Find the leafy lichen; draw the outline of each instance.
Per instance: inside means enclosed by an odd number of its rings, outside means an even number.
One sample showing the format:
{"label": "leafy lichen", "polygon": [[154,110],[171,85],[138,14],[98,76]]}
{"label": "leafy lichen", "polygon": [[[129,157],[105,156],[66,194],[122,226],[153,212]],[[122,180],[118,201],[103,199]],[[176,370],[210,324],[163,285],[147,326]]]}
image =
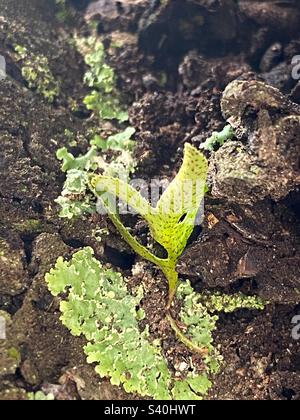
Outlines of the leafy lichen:
{"label": "leafy lichen", "polygon": [[227,295],[223,293],[219,292],[211,292],[209,293],[202,293],[200,300],[203,305],[212,312],[218,312],[231,313],[240,308],[255,310],[263,310],[266,304],[266,302],[258,297],[254,296],[246,296],[241,293],[237,293],[232,295]]}
{"label": "leafy lichen", "polygon": [[200,145],[200,148],[207,151],[213,152],[216,147],[224,145],[225,142],[232,139],[234,136],[234,131],[233,129],[230,125],[226,125],[221,132],[213,132],[211,136],[204,143]]}
{"label": "leafy lichen", "polygon": [[84,215],[93,214],[96,212],[96,204],[93,196],[89,194],[88,187],[88,173],[84,170],[72,169],[67,172],[67,177],[64,186],[64,188],[60,196],[56,199],[56,203],[60,205],[60,217],[70,219]]}
{"label": "leafy lichen", "polygon": [[[158,400],[192,400],[201,399],[205,396],[212,385],[210,376],[219,372],[221,359],[220,355],[213,345],[213,332],[216,328],[218,317],[214,312],[218,310],[214,305],[213,299],[207,307],[203,302],[203,295],[194,292],[189,282],[181,283],[177,292],[177,297],[181,303],[180,322],[185,325],[187,333],[198,346],[206,346],[207,353],[200,368],[194,364],[192,356],[188,365],[186,356],[182,362],[186,368],[185,372],[178,372],[170,366],[165,358],[161,340],[151,337],[148,326],[139,322],[145,318],[142,304],[143,294],[143,284],[130,293],[125,280],[119,273],[104,268],[95,258],[92,248],[85,248],[75,254],[70,262],[59,258],[55,266],[46,277],[49,289],[54,296],[63,295],[60,307],[62,313],[61,318],[64,325],[68,327],[73,335],[86,337],[87,343],[84,349],[89,363],[96,363],[96,371],[102,378],[109,377],[113,385],[123,386],[126,392],[139,394],[144,397],[152,397]],[[241,297],[226,308],[230,311],[249,306],[247,297]]]}
{"label": "leafy lichen", "polygon": [[87,51],[84,55],[85,62],[89,68],[85,75],[85,82],[92,90],[90,94],[86,96],[84,102],[88,109],[93,111],[99,115],[100,119],[115,119],[120,122],[124,122],[128,120],[128,114],[122,103],[120,95],[116,86],[116,76],[113,68],[106,63],[106,55],[103,43],[93,36],[84,40],[78,40],[81,50]]}
{"label": "leafy lichen", "polygon": [[73,261],[67,262],[60,258],[57,262],[56,267],[45,277],[50,290],[54,296],[68,292],[68,299],[61,302],[62,320],[63,324],[67,326],[75,336],[84,335],[88,342],[84,349],[89,363],[97,363],[96,371],[102,378],[109,377],[113,385],[123,385],[126,392],[166,400],[174,398],[179,399],[197,399],[206,393],[211,384],[205,373],[198,374],[192,370],[179,385],[169,368],[163,354],[160,340],[150,341],[150,335],[147,327],[142,330],[138,322],[144,317],[144,312],[139,309],[143,295],[143,291],[141,287],[137,289],[135,295],[129,294],[126,284],[121,275],[111,270],[105,270],[98,261],[93,258],[93,252],[89,247],[73,255]]}
{"label": "leafy lichen", "polygon": [[15,50],[18,59],[22,64],[22,75],[28,84],[28,87],[35,90],[44,97],[47,101],[51,103],[59,96],[60,92],[60,87],[59,83],[55,78],[49,67],[49,62],[47,57],[41,54],[35,55],[29,52],[25,46],[16,45]]}
{"label": "leafy lichen", "polygon": [[[62,192],[56,201],[61,207],[60,216],[69,219],[85,215],[96,213],[96,199],[90,190],[88,180],[95,172],[100,170],[105,176],[117,177],[128,181],[136,166],[136,162],[133,156],[135,144],[133,137],[136,130],[130,126],[107,137],[96,133],[97,129],[93,130],[93,135],[90,142],[91,147],[86,154],[76,157],[64,147],[57,151],[57,158],[63,162],[61,171],[66,172],[67,178]],[[114,122],[122,123],[128,120],[128,114],[121,102],[120,95],[117,89],[115,72],[106,62],[106,55],[103,43],[94,36],[86,38],[75,38],[78,49],[83,56],[88,68],[83,81],[94,90],[85,98],[84,102],[88,109],[93,110],[97,118],[97,123],[104,119],[115,120]],[[65,134],[70,140],[70,146],[77,145],[74,139],[74,134],[66,130]],[[24,50],[18,53],[24,55]]]}
{"label": "leafy lichen", "polygon": [[23,234],[32,233],[39,233],[43,231],[44,226],[41,220],[33,219],[26,219],[26,220],[19,222],[13,223],[13,228],[18,232]]}
{"label": "leafy lichen", "polygon": [[[96,213],[96,198],[90,189],[89,180],[97,170],[102,170],[103,174],[107,176],[119,177],[125,180],[129,180],[130,174],[134,172],[135,164],[132,154],[135,142],[131,139],[136,129],[129,127],[123,131],[110,136],[106,139],[97,135],[92,138],[90,150],[84,155],[75,157],[65,147],[57,150],[57,158],[62,161],[62,171],[66,173],[66,179],[62,193],[56,201],[61,207],[60,217],[64,218],[73,219],[71,218]],[[110,158],[105,154],[110,152]]]}

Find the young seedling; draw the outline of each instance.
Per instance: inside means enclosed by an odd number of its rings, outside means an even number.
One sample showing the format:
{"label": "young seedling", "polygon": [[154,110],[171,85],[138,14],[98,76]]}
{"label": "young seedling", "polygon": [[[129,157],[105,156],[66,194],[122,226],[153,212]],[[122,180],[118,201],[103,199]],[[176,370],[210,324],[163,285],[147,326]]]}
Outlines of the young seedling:
{"label": "young seedling", "polygon": [[[133,249],[136,253],[158,266],[163,272],[169,282],[169,297],[167,307],[167,317],[178,338],[193,350],[206,355],[206,349],[198,348],[184,336],[170,312],[179,281],[179,277],[176,268],[178,259],[184,250],[197,222],[199,210],[204,197],[208,168],[208,162],[201,152],[189,144],[185,145],[183,163],[177,175],[163,194],[155,208],[134,188],[120,179],[104,176],[94,176],[91,180],[91,188],[101,200],[110,218],[125,240]],[[118,198],[146,220],[149,226],[153,239],[167,251],[167,259],[159,258],[148,249],[137,241],[126,228],[120,219],[115,207],[112,202],[112,197]]]}

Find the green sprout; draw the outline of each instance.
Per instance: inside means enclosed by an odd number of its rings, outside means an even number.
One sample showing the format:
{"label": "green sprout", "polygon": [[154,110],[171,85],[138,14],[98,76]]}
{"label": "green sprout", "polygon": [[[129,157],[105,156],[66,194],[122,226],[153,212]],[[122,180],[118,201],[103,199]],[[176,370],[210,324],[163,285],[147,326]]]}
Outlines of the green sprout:
{"label": "green sprout", "polygon": [[[96,196],[100,198],[110,218],[125,240],[133,249],[136,253],[158,266],[163,272],[169,282],[168,318],[172,327],[180,339],[193,350],[203,354],[207,350],[196,347],[189,339],[185,338],[177,324],[173,319],[170,312],[171,306],[178,286],[179,278],[176,268],[177,262],[187,244],[188,240],[194,229],[201,203],[204,198],[208,167],[208,162],[202,153],[189,144],[186,144],[183,163],[177,175],[161,197],[155,208],[134,188],[120,179],[99,175],[92,178],[91,187]],[[134,238],[123,224],[112,205],[111,196],[117,197],[145,219],[149,226],[153,239],[165,249],[168,255],[165,259],[157,257],[148,249],[142,245]]]}

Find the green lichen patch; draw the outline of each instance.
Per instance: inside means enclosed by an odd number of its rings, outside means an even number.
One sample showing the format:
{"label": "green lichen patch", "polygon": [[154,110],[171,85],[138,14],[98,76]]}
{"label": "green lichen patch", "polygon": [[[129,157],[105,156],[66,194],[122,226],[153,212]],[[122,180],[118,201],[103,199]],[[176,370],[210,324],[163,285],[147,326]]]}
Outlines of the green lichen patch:
{"label": "green lichen patch", "polygon": [[231,140],[234,136],[234,132],[233,128],[229,125],[226,125],[221,132],[213,132],[211,136],[204,143],[200,145],[200,148],[207,151],[213,152],[216,147],[220,147],[223,146],[226,141]]}
{"label": "green lichen patch", "polygon": [[22,67],[21,71],[23,76],[27,83],[29,88],[35,90],[45,98],[48,102],[52,103],[59,96],[60,92],[60,87],[59,83],[55,78],[49,66],[49,62],[47,57],[41,54],[35,55],[29,52],[26,47],[18,45],[14,47],[17,55],[17,59],[21,62]]}
{"label": "green lichen patch", "polygon": [[[67,178],[62,192],[56,201],[61,208],[60,217],[70,219],[81,216],[96,213],[96,198],[90,189],[88,180],[95,173],[101,171],[104,175],[129,180],[130,176],[135,171],[136,164],[133,154],[135,143],[133,139],[135,132],[134,127],[128,127],[108,136],[97,134],[97,129],[93,130],[93,134],[90,141],[91,147],[84,156],[74,157],[66,148],[58,149],[57,158],[63,162],[62,171],[67,173]],[[84,58],[88,68],[83,81],[94,90],[85,98],[84,102],[88,109],[93,110],[98,120],[115,120],[122,123],[128,120],[128,114],[121,102],[119,93],[116,87],[116,78],[114,70],[105,62],[106,55],[103,43],[93,36],[87,38],[76,38],[77,46]],[[65,132],[69,138],[71,133]]]}
{"label": "green lichen patch", "polygon": [[109,377],[113,385],[123,385],[126,392],[165,400],[174,398],[179,399],[198,399],[206,393],[211,384],[204,371],[201,375],[192,369],[180,385],[169,368],[163,354],[160,340],[151,340],[148,328],[141,329],[139,321],[144,318],[144,311],[140,308],[143,295],[142,287],[138,288],[133,296],[129,293],[124,279],[117,273],[111,270],[105,270],[98,261],[94,259],[92,249],[86,248],[74,255],[72,261],[67,262],[60,258],[57,262],[56,267],[45,277],[49,288],[54,296],[68,292],[68,298],[61,302],[62,321],[71,331],[74,336],[84,335],[88,342],[85,348],[89,363],[97,363],[96,370],[101,377]]}
{"label": "green lichen patch", "polygon": [[135,132],[135,128],[130,127],[116,134],[110,136],[106,139],[96,134],[91,141],[91,147],[86,154],[76,157],[65,148],[62,148],[57,151],[57,158],[62,161],[62,171],[66,173],[66,179],[63,190],[61,194],[56,201],[61,208],[60,217],[71,219],[75,217],[92,214],[96,213],[96,198],[90,188],[89,181],[92,176],[100,170],[105,176],[119,177],[128,181],[130,176],[135,170],[135,161],[132,153],[135,143],[132,139]]}
{"label": "green lichen patch", "polygon": [[116,76],[113,68],[106,63],[106,54],[103,43],[95,37],[93,36],[86,39],[77,39],[77,46],[84,56],[85,61],[88,67],[84,80],[87,85],[92,89],[90,94],[86,96],[84,102],[88,109],[93,111],[100,119],[109,120],[115,119],[120,122],[124,122],[128,120],[128,114],[123,104],[122,103],[121,96],[116,86]]}
{"label": "green lichen patch", "polygon": [[22,221],[14,223],[13,224],[13,229],[22,234],[35,233],[39,233],[43,231],[44,227],[43,223],[40,220],[36,219],[29,219]]}
{"label": "green lichen patch", "polygon": [[218,312],[231,313],[241,308],[245,309],[254,310],[262,310],[266,307],[266,302],[262,299],[256,296],[246,296],[241,293],[231,295],[227,295],[223,293],[219,292],[212,292],[208,293],[202,293],[200,301],[210,312]]}
{"label": "green lichen patch", "polygon": [[116,134],[109,136],[106,140],[100,136],[96,136],[92,139],[91,144],[95,146],[104,151],[110,150],[121,151],[127,150],[130,151],[134,150],[135,143],[132,138],[136,131],[133,127],[127,127],[125,130]]}
{"label": "green lichen patch", "polygon": [[95,258],[92,248],[86,248],[73,255],[72,261],[65,261],[59,257],[55,267],[45,276],[49,289],[54,296],[63,296],[60,306],[62,323],[76,336],[84,336],[88,342],[84,349],[89,363],[96,363],[96,371],[103,378],[108,377],[113,385],[123,386],[126,392],[161,400],[192,400],[204,398],[211,387],[213,375],[219,372],[222,359],[214,344],[213,333],[217,327],[218,317],[217,312],[221,311],[232,312],[240,308],[263,308],[262,302],[258,299],[238,295],[223,297],[221,306],[219,296],[195,293],[189,282],[181,283],[176,294],[180,304],[179,322],[185,326],[187,336],[198,346],[208,348],[199,366],[199,354],[196,358],[183,356],[182,362],[176,361],[176,367],[170,365],[170,360],[166,360],[161,339],[151,336],[143,308],[144,290],[141,284],[130,293],[126,280],[118,273],[104,268]]}

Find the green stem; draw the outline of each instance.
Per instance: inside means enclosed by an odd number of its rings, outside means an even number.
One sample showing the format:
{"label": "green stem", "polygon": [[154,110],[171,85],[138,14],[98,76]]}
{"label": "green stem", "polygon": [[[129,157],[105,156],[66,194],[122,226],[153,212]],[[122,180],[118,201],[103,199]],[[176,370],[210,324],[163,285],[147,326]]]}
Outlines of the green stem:
{"label": "green stem", "polygon": [[167,318],[169,322],[171,327],[175,333],[177,337],[186,347],[202,356],[207,356],[208,352],[208,349],[204,347],[200,347],[194,344],[191,340],[187,338],[178,326],[176,320],[172,317],[170,313],[167,313]]}
{"label": "green stem", "polygon": [[179,277],[177,272],[176,269],[176,261],[165,260],[163,264],[159,265],[168,281],[169,289],[169,295],[168,300],[167,309],[168,311],[171,307],[176,294],[179,281]]}

